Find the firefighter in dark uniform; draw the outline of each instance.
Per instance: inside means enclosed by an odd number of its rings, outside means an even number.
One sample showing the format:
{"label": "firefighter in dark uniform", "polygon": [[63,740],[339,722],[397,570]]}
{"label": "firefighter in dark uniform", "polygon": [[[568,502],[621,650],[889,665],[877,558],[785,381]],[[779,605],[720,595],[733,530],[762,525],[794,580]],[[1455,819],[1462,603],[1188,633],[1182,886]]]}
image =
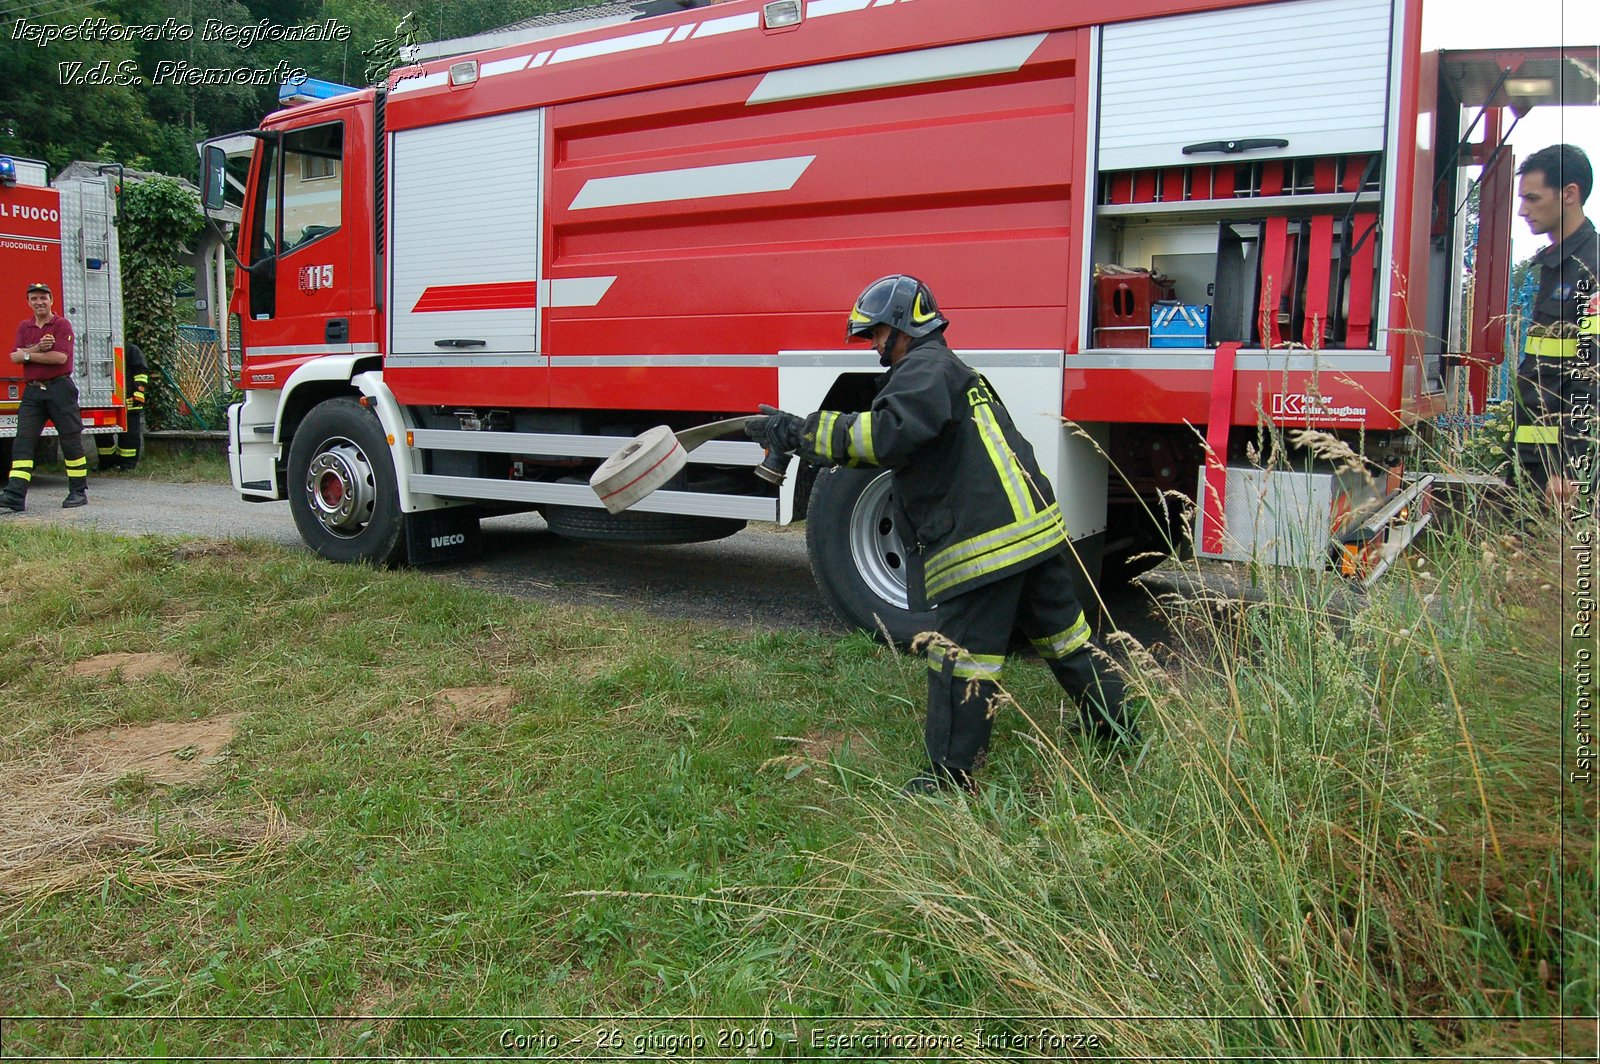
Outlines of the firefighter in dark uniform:
{"label": "firefighter in dark uniform", "polygon": [[148,366],[139,346],[130,342],[125,347],[125,367],[129,381],[129,390],[126,403],[127,427],[125,432],[112,436],[99,436],[97,444],[98,470],[133,472],[139,461],[142,439],[142,419],[149,382]]}
{"label": "firefighter in dark uniform", "polygon": [[53,295],[47,283],[29,284],[26,297],[32,314],[18,324],[11,361],[24,367],[25,386],[18,410],[17,430],[8,481],[0,494],[0,515],[22,513],[32,479],[36,444],[48,421],[56,426],[69,489],[62,508],[87,506],[87,462],[82,441],[82,422],[76,383],[72,375],[74,334],[68,319],[53,313]]}
{"label": "firefighter in dark uniform", "polygon": [[1548,236],[1551,242],[1534,257],[1540,271],[1532,323],[1519,368],[1511,443],[1520,477],[1558,506],[1570,501],[1580,481],[1594,478],[1595,397],[1597,336],[1600,331],[1600,260],[1595,227],[1582,210],[1593,184],[1592,166],[1582,150],[1570,145],[1554,145],[1534,153],[1519,167],[1518,212],[1535,234]]}
{"label": "firefighter in dark uniform", "polygon": [[954,786],[974,790],[974,773],[986,753],[992,726],[992,702],[1011,634],[1019,625],[1079,707],[1082,728],[1100,740],[1134,742],[1138,732],[1124,710],[1124,684],[1116,672],[1097,659],[1088,622],[1075,594],[1063,520],[1049,483],[989,382],[954,355],[941,335],[948,323],[925,284],[904,274],[873,281],[856,301],[846,328],[849,341],[873,343],[888,371],[868,412],[820,411],[803,418],[767,407],[746,432],[769,448],[821,465],[880,466],[892,469],[895,503],[916,544],[909,572],[913,607],[937,607],[938,631],[955,649],[935,644],[928,650],[929,690],[925,735],[932,770],[909,781],[906,794],[930,793]]}

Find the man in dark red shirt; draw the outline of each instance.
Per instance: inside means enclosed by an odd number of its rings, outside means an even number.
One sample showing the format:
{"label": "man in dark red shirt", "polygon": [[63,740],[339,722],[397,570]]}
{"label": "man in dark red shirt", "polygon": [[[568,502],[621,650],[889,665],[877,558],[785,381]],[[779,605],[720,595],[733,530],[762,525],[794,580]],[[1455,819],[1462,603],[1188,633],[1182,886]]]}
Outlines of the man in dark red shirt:
{"label": "man in dark red shirt", "polygon": [[8,484],[0,492],[0,515],[23,512],[33,472],[35,447],[47,421],[55,424],[68,479],[68,493],[62,508],[86,506],[87,461],[82,440],[82,425],[77,388],[73,376],[73,332],[69,321],[53,312],[53,294],[46,283],[34,283],[27,287],[27,299],[32,315],[17,326],[15,349],[10,354],[11,361],[24,367],[25,387],[18,411],[18,420]]}

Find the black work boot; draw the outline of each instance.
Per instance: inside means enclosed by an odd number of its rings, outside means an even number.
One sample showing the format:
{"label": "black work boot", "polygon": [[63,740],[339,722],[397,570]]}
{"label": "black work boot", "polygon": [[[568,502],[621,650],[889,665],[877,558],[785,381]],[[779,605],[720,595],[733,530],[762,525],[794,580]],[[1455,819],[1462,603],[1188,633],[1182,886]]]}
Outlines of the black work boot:
{"label": "black work boot", "polygon": [[0,489],[0,516],[25,512],[25,495],[15,492],[9,486],[4,489]]}
{"label": "black work boot", "polygon": [[930,771],[915,776],[903,786],[900,793],[904,797],[914,797],[931,796],[955,789],[959,789],[969,794],[977,794],[977,782],[970,772],[960,769],[954,769],[941,765],[934,765]]}
{"label": "black work boot", "polygon": [[69,492],[62,504],[63,509],[83,507],[89,504],[85,484],[69,485]]}

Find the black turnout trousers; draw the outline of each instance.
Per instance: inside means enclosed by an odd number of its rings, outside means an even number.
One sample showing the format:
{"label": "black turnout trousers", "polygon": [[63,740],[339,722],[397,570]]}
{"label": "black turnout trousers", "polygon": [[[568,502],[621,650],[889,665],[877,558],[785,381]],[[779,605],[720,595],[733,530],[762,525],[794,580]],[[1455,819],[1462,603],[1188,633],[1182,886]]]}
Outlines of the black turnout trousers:
{"label": "black turnout trousers", "polygon": [[1117,736],[1125,725],[1119,717],[1126,689],[1120,674],[1097,658],[1086,618],[1074,590],[1071,564],[1064,553],[1057,552],[1038,565],[942,602],[936,611],[940,633],[964,652],[933,651],[928,655],[929,694],[925,736],[929,757],[937,767],[972,772],[987,750],[992,729],[991,702],[997,692],[998,677],[1013,630],[1019,626],[1051,670],[1060,685],[1077,704],[1083,729],[1105,739]]}
{"label": "black turnout trousers", "polygon": [[33,460],[37,443],[47,421],[54,424],[59,435],[61,454],[64,459],[81,459],[85,455],[82,438],[82,423],[77,386],[71,374],[45,380],[27,382],[18,409],[17,435],[13,443],[13,463]]}

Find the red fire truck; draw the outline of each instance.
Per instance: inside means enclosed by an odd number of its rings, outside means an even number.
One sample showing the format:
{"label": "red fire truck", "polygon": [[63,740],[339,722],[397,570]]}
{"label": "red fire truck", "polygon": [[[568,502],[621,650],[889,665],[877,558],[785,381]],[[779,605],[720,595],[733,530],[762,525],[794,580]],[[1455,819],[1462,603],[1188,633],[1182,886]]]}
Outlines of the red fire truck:
{"label": "red fire truck", "polygon": [[[242,335],[244,401],[230,411],[232,477],[246,500],[288,499],[305,542],[330,559],[387,563],[471,552],[481,516],[533,508],[562,536],[660,542],[719,538],[754,522],[804,519],[819,586],[847,620],[901,634],[922,623],[905,610],[904,551],[886,476],[875,469],[795,470],[780,489],[750,474],[763,455],[739,439],[700,446],[679,478],[623,514],[607,514],[586,482],[625,439],[661,423],[678,430],[774,404],[792,411],[865,408],[879,370],[872,353],[843,343],[844,311],[870,279],[901,271],[926,279],[952,322],[946,339],[999,389],[1055,485],[1070,533],[1090,563],[1168,542],[1172,492],[1197,500],[1194,547],[1201,555],[1319,566],[1356,551],[1384,557],[1415,532],[1419,482],[1401,479],[1419,426],[1441,412],[1452,380],[1499,357],[1509,253],[1511,157],[1497,148],[1501,109],[1559,98],[1561,52],[1421,54],[1419,0],[1131,0],[1114,6],[1080,0],[740,0],[605,24],[395,71],[387,85],[282,108],[252,132],[233,309]],[[1323,429],[1352,441],[1393,477],[1377,494],[1287,446],[1291,427]],[[1485,162],[1475,300],[1462,308],[1465,165]],[[206,201],[218,206],[228,177],[223,144],[206,149]]]}
{"label": "red fire truck", "polygon": [[[48,182],[45,162],[0,156],[0,313],[0,325],[8,353],[15,324],[29,315],[23,289],[37,280],[48,284],[55,295],[55,311],[71,321],[75,334],[74,370],[86,434],[117,433],[126,427],[121,281],[115,218],[116,184],[111,167],[107,173]],[[0,357],[0,478],[9,465],[23,383],[23,367]],[[56,427],[47,424],[45,434],[54,436]]]}

